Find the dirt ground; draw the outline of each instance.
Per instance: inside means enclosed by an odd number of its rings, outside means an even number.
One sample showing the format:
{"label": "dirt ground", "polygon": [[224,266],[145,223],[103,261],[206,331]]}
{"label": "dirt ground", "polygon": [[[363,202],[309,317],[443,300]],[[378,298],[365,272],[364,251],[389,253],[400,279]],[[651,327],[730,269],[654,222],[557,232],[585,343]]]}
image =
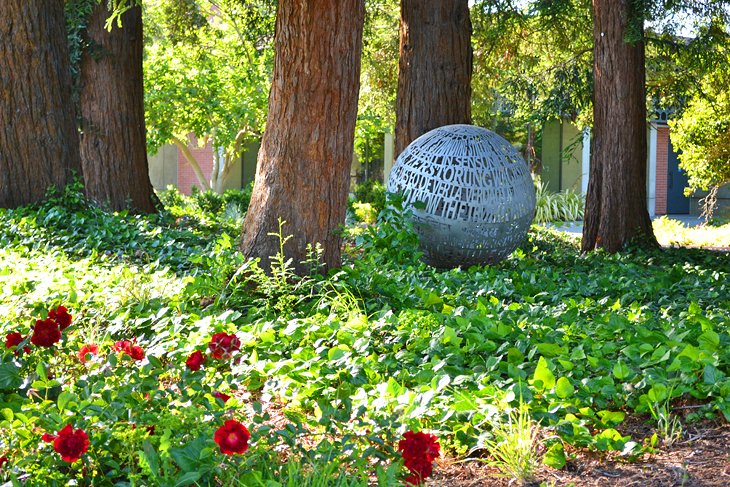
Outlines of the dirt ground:
{"label": "dirt ground", "polygon": [[[570,458],[565,468],[558,470],[543,466],[537,473],[535,481],[523,484],[498,477],[499,472],[477,460],[457,463],[452,459],[442,459],[436,466],[433,479],[427,483],[428,487],[527,486],[588,486],[592,487],[615,486],[660,487],[680,486],[691,487],[730,487],[730,423],[707,422],[702,424],[685,426],[683,438],[668,447],[659,447],[655,453],[645,455],[635,462],[628,462],[609,454],[576,450],[566,452]],[[636,442],[651,435],[652,431],[641,421],[631,425],[625,425],[621,432],[630,434]]]}

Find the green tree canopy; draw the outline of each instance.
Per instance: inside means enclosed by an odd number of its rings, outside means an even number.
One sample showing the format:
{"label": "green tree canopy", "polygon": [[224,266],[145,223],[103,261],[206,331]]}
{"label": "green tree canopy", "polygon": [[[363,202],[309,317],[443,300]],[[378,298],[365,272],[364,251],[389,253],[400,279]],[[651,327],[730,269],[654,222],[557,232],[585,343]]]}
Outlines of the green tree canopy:
{"label": "green tree canopy", "polygon": [[726,37],[724,44],[715,44],[711,57],[722,60],[715,65],[715,69],[705,75],[680,117],[670,123],[672,129],[671,136],[674,147],[680,151],[680,166],[686,171],[689,181],[688,191],[692,192],[698,189],[711,191],[705,200],[704,211],[710,217],[714,209],[715,197],[718,187],[730,182],[730,43]]}
{"label": "green tree canopy", "polygon": [[149,148],[153,153],[162,145],[171,142],[186,146],[188,134],[193,133],[201,143],[211,141],[217,157],[212,186],[219,190],[223,177],[240,154],[246,141],[261,136],[265,122],[273,54],[271,46],[275,9],[270,1],[255,2],[192,0],[153,0],[145,4],[146,40],[145,73],[145,101]]}

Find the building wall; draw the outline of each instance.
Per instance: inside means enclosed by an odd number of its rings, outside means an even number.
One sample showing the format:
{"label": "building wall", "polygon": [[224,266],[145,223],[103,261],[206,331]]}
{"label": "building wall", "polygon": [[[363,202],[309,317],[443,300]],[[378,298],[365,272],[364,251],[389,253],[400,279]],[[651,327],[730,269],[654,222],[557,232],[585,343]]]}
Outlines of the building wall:
{"label": "building wall", "polygon": [[541,179],[549,191],[556,193],[560,191],[561,179],[560,174],[561,170],[560,166],[561,162],[561,123],[558,121],[550,121],[544,126],[542,140],[542,166]]}
{"label": "building wall", "polygon": [[241,187],[244,188],[251,184],[255,180],[258,154],[260,147],[260,141],[253,141],[246,144],[242,157],[241,176]]}
{"label": "building wall", "polygon": [[[202,188],[191,166],[181,151],[178,150],[177,161],[177,185],[179,190],[184,194],[190,195],[193,187]],[[210,142],[201,148],[191,135],[189,147],[191,152],[198,162],[203,173],[209,182],[212,171],[214,159],[213,148]],[[241,160],[239,158],[232,166],[223,183],[223,189],[239,189],[242,187],[243,169]],[[253,163],[255,169],[255,155],[253,155]],[[257,145],[255,152],[257,154],[258,147]]]}
{"label": "building wall", "polygon": [[655,182],[656,186],[655,193],[655,215],[663,215],[667,214],[668,169],[669,127],[664,125],[657,126],[656,157],[656,169]]}
{"label": "building wall", "polygon": [[[715,217],[730,218],[730,184],[726,184],[719,189],[717,197],[717,203],[714,214]],[[698,215],[702,214],[701,199],[708,195],[706,191],[696,191],[690,198],[690,214]]]}
{"label": "building wall", "polygon": [[148,157],[148,165],[150,181],[155,189],[159,190],[163,190],[169,185],[177,185],[177,175],[178,161],[177,157],[178,149],[173,144],[168,144],[161,147],[156,154]]}
{"label": "building wall", "polygon": [[582,166],[582,145],[583,133],[573,123],[561,123],[562,134],[561,141],[562,141],[561,154],[563,164],[560,185],[560,191],[564,190],[581,191]]}
{"label": "building wall", "polygon": [[[177,184],[178,188],[183,194],[190,195],[193,187],[202,188],[191,166],[180,150],[178,153],[178,180]],[[191,152],[198,162],[202,171],[208,179],[212,171],[213,163],[213,154],[212,145],[209,143],[202,147],[199,147],[197,140],[191,135],[189,146]]]}
{"label": "building wall", "polygon": [[555,193],[568,189],[581,192],[582,186],[583,133],[573,124],[569,122],[553,120],[547,123],[543,129],[542,142],[542,168],[541,179],[547,186],[548,190]]}

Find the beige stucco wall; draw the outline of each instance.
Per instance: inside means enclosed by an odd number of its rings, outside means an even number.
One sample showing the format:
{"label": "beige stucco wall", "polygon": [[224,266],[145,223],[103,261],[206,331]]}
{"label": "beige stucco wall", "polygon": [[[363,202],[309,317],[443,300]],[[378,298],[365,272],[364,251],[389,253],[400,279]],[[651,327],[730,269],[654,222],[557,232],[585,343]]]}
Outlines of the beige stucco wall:
{"label": "beige stucco wall", "polygon": [[168,185],[177,185],[177,173],[178,149],[172,143],[161,147],[156,154],[152,156],[148,156],[148,166],[150,179],[152,184],[155,189],[161,190],[165,189]]}

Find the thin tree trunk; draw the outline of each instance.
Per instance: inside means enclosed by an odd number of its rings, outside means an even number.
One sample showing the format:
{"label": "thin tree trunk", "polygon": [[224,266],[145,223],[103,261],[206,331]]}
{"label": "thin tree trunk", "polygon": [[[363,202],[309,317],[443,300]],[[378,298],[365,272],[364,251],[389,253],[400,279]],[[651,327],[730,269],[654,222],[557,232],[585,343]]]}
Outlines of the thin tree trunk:
{"label": "thin tree trunk", "polygon": [[171,140],[181,152],[191,167],[199,183],[204,190],[210,189],[210,185],[201,168],[199,163],[188,146],[187,144],[175,137],[174,136]]}
{"label": "thin tree trunk", "polygon": [[471,86],[472,68],[471,27],[468,0],[401,0],[400,49],[395,137],[395,154],[396,158],[417,137],[439,126],[462,123],[471,123]]}
{"label": "thin tree trunk", "polygon": [[0,21],[0,207],[15,207],[37,201],[43,197],[51,185],[62,187],[72,181],[74,171],[81,176],[76,115],[71,96],[71,80],[69,55],[66,37],[63,0],[3,0]]}
{"label": "thin tree trunk", "polygon": [[276,54],[266,127],[258,159],[256,179],[251,201],[243,227],[241,248],[246,257],[260,257],[263,268],[270,268],[270,258],[279,251],[279,240],[270,232],[277,232],[279,217],[287,222],[283,229],[284,234],[293,236],[285,247],[285,257],[291,258],[297,272],[304,273],[308,270],[302,262],[307,256],[307,245],[322,244],[325,267],[340,266],[341,238],[337,233],[338,227],[344,223],[357,108],[364,13],[364,0],[285,0],[278,3],[275,46]]}
{"label": "thin tree trunk", "polygon": [[155,211],[152,186],[149,177],[146,143],[142,62],[143,43],[142,32],[142,7],[134,7],[123,14],[121,28],[115,24],[110,32],[105,29],[105,22],[110,14],[105,2],[95,6],[88,24],[87,35],[91,45],[85,50],[80,67],[80,103],[82,115],[81,154],[88,196],[99,203],[108,204],[114,211],[130,207],[138,211],[150,213]]}
{"label": "thin tree trunk", "polygon": [[638,32],[643,32],[643,22],[632,9],[632,0],[593,0],[594,36],[594,128],[582,244],[583,252],[602,247],[611,252],[620,251],[630,241],[646,245],[657,245],[647,210],[646,185],[647,134],[645,88],[644,45],[642,39],[630,44],[625,41],[631,22],[639,22]]}
{"label": "thin tree trunk", "polygon": [[219,194],[223,192],[223,183],[224,175],[223,173],[224,157],[221,153],[221,148],[214,145],[212,146],[213,156],[213,165],[211,175],[210,185],[213,191]]}

